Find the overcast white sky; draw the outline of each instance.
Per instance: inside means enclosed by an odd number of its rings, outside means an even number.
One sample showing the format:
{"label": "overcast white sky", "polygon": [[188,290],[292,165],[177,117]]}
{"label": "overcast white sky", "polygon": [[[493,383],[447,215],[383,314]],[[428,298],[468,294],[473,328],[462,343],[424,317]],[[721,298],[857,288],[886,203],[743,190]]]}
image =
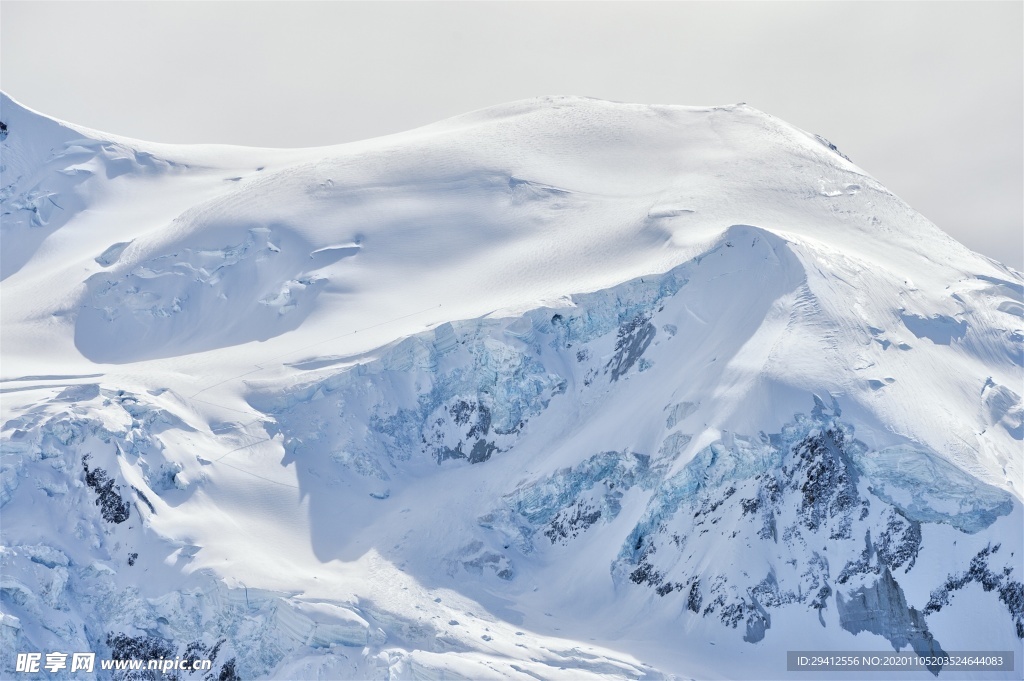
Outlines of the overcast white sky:
{"label": "overcast white sky", "polygon": [[745,102],[826,138],[936,224],[973,249],[1024,270],[1024,2],[712,2],[605,3],[193,2],[4,2],[0,3],[0,87],[28,106],[58,118],[126,136],[165,142],[216,142],[263,146],[320,146],[397,132],[492,104],[545,94],[576,94],[630,102],[701,105]]}

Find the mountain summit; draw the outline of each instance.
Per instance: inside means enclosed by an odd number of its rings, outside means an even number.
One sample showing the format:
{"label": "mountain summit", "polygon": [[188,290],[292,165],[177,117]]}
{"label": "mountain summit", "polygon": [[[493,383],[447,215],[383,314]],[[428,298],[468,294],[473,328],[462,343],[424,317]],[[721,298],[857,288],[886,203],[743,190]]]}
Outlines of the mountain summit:
{"label": "mountain summit", "polygon": [[[955,242],[846,158],[834,144],[747,106],[647,106],[568,97],[539,98],[493,107],[385,138],[300,150],[151,144],[51,120],[1,95],[2,341],[3,665],[13,675],[16,652],[91,650],[103,658],[211,658],[219,678],[786,678],[788,650],[1011,651],[1024,660],[1024,518],[1022,508],[1024,278]],[[922,678],[957,673],[930,662]]]}

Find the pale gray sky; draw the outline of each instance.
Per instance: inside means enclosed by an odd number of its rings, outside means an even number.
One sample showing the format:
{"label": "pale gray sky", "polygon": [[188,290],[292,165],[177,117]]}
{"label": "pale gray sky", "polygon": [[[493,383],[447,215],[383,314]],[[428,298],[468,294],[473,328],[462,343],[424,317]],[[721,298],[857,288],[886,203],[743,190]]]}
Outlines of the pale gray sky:
{"label": "pale gray sky", "polygon": [[320,146],[396,132],[492,104],[546,94],[577,94],[620,101],[699,105],[744,102],[826,138],[936,224],[973,249],[1024,270],[1024,2],[1006,2],[528,3],[240,2],[5,2],[0,3],[0,87],[26,105],[56,117],[117,134],[162,142],[216,142],[263,146]]}

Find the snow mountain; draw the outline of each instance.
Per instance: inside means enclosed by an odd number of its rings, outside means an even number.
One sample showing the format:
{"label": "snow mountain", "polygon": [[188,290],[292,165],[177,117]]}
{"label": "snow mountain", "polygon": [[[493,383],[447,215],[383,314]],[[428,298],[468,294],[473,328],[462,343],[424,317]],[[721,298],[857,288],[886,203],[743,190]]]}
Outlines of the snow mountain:
{"label": "snow mountain", "polygon": [[[93,651],[101,658],[212,658],[214,669],[180,679],[581,679],[788,678],[786,651],[1012,651],[1017,670],[975,676],[1018,679],[1024,659],[1024,277],[963,247],[910,208],[826,141],[745,105],[702,107],[632,105],[569,97],[538,98],[485,109],[401,134],[338,146],[294,150],[157,144],[123,138],[50,119],[0,94],[0,280],[2,340],[0,623],[4,676],[15,676],[16,652]],[[972,678],[933,664],[899,678]],[[99,678],[162,678],[160,672],[97,672]],[[43,678],[76,678],[66,669]]]}

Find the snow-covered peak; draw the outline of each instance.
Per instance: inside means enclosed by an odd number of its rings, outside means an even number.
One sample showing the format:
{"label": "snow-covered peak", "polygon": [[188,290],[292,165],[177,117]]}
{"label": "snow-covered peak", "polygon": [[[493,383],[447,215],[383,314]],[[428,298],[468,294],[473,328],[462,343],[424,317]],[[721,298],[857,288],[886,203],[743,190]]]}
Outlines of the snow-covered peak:
{"label": "snow-covered peak", "polygon": [[[215,655],[222,634],[245,675],[311,676],[328,667],[354,676],[479,675],[485,664],[546,679],[556,672],[658,676],[634,654],[675,673],[709,676],[706,642],[726,643],[730,677],[765,668],[765,640],[792,648],[805,643],[837,650],[865,631],[876,648],[965,649],[991,639],[1021,650],[1020,531],[1024,282],[1019,274],[957,244],[823,140],[746,105],[685,108],[549,96],[492,107],[384,138],[301,150],[147,143],[60,124],[3,98],[2,289],[4,540],[17,548],[0,560],[17,581],[0,633],[19,644],[51,645],[54,631],[103,631],[70,639],[116,651],[131,643],[167,656],[190,640]],[[987,614],[966,634],[960,634],[957,600]],[[41,511],[74,531],[37,536]],[[609,649],[558,642],[562,626],[570,638],[603,640]],[[127,603],[124,614],[103,609],[111,597]]]}

